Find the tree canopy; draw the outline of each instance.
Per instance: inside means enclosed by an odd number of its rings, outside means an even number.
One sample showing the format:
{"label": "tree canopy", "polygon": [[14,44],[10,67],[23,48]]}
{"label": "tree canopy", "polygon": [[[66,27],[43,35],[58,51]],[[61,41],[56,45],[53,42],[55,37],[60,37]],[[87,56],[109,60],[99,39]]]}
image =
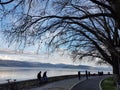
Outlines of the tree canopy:
{"label": "tree canopy", "polygon": [[66,49],[70,52],[71,52],[74,59],[80,59],[84,57],[88,57],[99,58],[104,61],[107,62],[113,66],[115,66],[117,61],[116,58],[119,57],[119,52],[117,49],[120,45],[120,13],[119,9],[120,5],[120,0],[9,0],[5,2],[1,0],[0,3],[0,15],[2,24],[1,27],[2,31],[5,33],[7,40],[11,43],[19,43],[19,45],[27,46],[29,44],[33,44],[38,41],[40,46],[43,42],[50,47],[50,51],[58,48],[62,48]]}

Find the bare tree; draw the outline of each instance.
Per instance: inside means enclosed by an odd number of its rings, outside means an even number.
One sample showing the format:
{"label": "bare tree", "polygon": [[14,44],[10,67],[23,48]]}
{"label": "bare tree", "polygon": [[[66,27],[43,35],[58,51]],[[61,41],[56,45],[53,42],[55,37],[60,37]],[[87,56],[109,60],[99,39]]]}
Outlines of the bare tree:
{"label": "bare tree", "polygon": [[2,2],[2,0],[1,0],[0,5],[1,3],[1,9],[0,7],[1,12],[0,14],[1,18],[3,31],[5,32],[6,37],[10,42],[11,43],[19,42],[19,45],[23,45],[25,46],[29,44],[32,44],[39,40],[40,44],[45,41],[48,46],[51,46],[49,50],[53,50],[59,48],[63,48],[68,50],[72,55],[74,59],[78,59],[81,60],[81,58],[85,57],[89,57],[98,58],[110,64],[113,68],[113,72],[115,76],[119,76],[119,68],[120,54],[119,50],[116,49],[120,47],[120,13],[119,9],[120,5],[120,0],[15,0],[11,0],[7,2]]}

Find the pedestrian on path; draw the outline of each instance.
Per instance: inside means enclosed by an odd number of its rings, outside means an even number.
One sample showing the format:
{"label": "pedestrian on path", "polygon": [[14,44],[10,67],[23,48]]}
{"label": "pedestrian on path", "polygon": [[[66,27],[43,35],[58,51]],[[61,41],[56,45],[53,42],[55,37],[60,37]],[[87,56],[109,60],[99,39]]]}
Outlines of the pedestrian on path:
{"label": "pedestrian on path", "polygon": [[88,73],[89,78],[91,75],[90,70]]}
{"label": "pedestrian on path", "polygon": [[47,75],[47,71],[46,70],[43,74],[43,81],[46,82],[48,81]]}
{"label": "pedestrian on path", "polygon": [[87,80],[88,78],[88,71],[86,69],[85,74]]}
{"label": "pedestrian on path", "polygon": [[41,70],[37,75],[37,79],[39,80],[39,85],[41,82]]}
{"label": "pedestrian on path", "polygon": [[80,81],[81,77],[81,73],[82,72],[78,71],[78,78]]}

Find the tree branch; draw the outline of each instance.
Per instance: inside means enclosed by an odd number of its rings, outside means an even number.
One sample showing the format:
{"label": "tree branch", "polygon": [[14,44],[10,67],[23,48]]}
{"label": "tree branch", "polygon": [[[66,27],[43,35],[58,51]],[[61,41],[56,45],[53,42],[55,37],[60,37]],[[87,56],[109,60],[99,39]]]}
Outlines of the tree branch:
{"label": "tree branch", "polygon": [[92,2],[96,4],[106,8],[112,12],[113,13],[115,13],[111,6],[109,6],[103,3],[96,0],[89,0]]}
{"label": "tree branch", "polygon": [[[112,15],[108,13],[99,13],[95,14],[85,15],[81,17],[80,17],[66,16],[60,16],[54,15],[41,17],[40,19],[49,18],[54,18],[67,19],[75,19],[80,20],[88,18],[97,17],[103,16],[110,17],[114,18],[113,15]],[[38,17],[40,17],[39,15]],[[37,17],[37,16],[36,15],[36,17]]]}
{"label": "tree branch", "polygon": [[14,1],[15,0],[10,0],[5,2],[1,2],[1,0],[0,0],[0,4],[8,4]]}

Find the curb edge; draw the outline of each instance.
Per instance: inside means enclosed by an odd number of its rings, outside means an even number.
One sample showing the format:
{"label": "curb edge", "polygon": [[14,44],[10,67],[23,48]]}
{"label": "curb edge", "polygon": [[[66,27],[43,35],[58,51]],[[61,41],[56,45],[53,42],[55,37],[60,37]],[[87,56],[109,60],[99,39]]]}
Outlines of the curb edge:
{"label": "curb edge", "polygon": [[86,80],[84,77],[83,79],[72,85],[69,89],[69,90],[73,90],[71,89],[74,88],[77,84],[82,82]]}
{"label": "curb edge", "polygon": [[105,78],[101,80],[99,84],[99,89],[102,90],[101,84],[102,82]]}

